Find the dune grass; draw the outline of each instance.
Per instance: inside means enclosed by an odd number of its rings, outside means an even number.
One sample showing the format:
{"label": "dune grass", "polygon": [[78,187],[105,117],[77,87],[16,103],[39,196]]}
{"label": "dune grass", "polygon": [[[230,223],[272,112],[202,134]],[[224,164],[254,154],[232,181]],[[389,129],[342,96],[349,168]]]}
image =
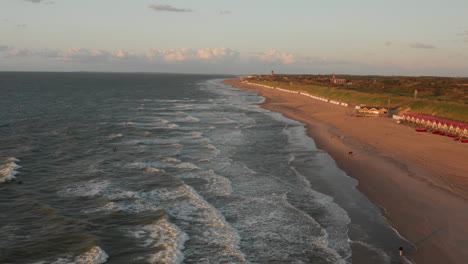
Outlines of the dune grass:
{"label": "dune grass", "polygon": [[425,99],[414,99],[410,97],[387,93],[372,93],[364,92],[338,87],[324,87],[312,85],[297,84],[284,82],[268,81],[252,81],[250,82],[296,91],[303,91],[318,96],[351,104],[384,107],[391,106],[389,107],[398,109],[401,112],[409,112],[436,116],[458,121],[468,122],[468,105],[461,103],[441,101]]}

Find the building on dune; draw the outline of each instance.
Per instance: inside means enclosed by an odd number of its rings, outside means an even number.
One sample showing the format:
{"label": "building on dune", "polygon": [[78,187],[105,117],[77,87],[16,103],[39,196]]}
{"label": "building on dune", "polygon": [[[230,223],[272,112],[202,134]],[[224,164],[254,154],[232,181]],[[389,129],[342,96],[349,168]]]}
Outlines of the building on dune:
{"label": "building on dune", "polygon": [[335,74],[333,74],[332,78],[330,80],[331,83],[339,85],[343,85],[346,84],[346,79],[337,79]]}

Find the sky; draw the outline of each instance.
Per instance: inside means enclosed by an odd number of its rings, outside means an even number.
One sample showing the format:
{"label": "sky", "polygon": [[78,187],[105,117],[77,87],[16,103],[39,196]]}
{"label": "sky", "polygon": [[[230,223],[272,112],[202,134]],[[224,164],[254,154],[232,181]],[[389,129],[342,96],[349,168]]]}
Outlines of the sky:
{"label": "sky", "polygon": [[93,71],[116,72],[156,72],[236,74],[267,74],[272,70],[278,73],[291,74],[350,74],[459,76],[468,78],[468,0],[326,0],[238,0],[234,1],[210,0],[0,0],[0,71]]}

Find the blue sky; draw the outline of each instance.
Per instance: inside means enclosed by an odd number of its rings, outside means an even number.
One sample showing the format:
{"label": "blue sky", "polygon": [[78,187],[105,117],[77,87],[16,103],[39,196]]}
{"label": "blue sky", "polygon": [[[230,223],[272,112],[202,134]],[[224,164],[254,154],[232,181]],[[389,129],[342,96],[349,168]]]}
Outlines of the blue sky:
{"label": "blue sky", "polygon": [[111,0],[2,0],[0,11],[0,70],[75,71],[128,71],[247,74],[252,73],[266,73],[272,70],[282,73],[321,73],[411,75],[468,76],[468,1],[464,0],[391,0],[330,0],[326,1],[304,0],[279,1],[253,0],[224,1],[220,0],[167,0],[163,1]]}

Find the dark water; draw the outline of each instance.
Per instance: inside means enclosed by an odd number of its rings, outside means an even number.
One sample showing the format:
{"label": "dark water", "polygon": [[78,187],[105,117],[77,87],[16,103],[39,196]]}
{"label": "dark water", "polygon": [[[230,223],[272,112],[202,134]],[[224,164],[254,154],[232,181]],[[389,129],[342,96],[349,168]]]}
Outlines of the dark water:
{"label": "dark water", "polygon": [[400,245],[409,246],[383,219],[378,208],[355,189],[356,182],[344,174],[327,154],[316,148],[313,140],[307,137],[303,125],[256,106],[262,99],[253,93],[239,90],[220,84],[223,76],[151,74],[47,73],[0,73],[0,263],[105,263],[176,263],[400,263],[397,250]]}

